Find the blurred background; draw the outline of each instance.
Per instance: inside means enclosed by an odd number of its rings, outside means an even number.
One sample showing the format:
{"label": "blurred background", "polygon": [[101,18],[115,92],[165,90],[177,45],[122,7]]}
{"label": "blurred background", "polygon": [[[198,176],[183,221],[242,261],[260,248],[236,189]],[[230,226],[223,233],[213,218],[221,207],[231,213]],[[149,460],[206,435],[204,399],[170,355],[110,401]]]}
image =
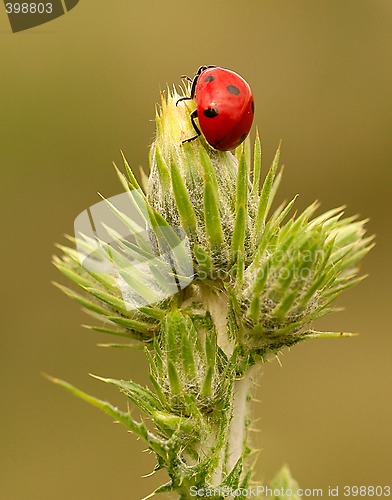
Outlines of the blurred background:
{"label": "blurred background", "polygon": [[147,383],[144,353],[99,348],[95,344],[111,340],[80,327],[90,319],[72,302],[51,285],[51,279],[66,283],[50,262],[55,242],[65,243],[64,233],[72,233],[75,216],[99,200],[98,191],[109,197],[122,191],[110,162],[119,162],[122,148],[132,166],[148,168],[148,148],[153,138],[155,105],[165,84],[179,83],[182,74],[192,75],[201,64],[217,64],[237,71],[253,86],[256,102],[256,123],[261,133],[265,166],[269,165],[280,139],[285,173],[279,201],[299,193],[299,210],[318,198],[324,210],[346,203],[348,213],[370,218],[369,233],[377,234],[377,245],[361,267],[370,277],[339,300],[346,309],[315,324],[320,329],[359,332],[360,336],[351,339],[310,341],[283,353],[280,366],[276,360],[265,365],[260,375],[255,403],[259,432],[253,436],[253,444],[260,449],[256,478],[265,483],[286,462],[302,487],[391,484],[392,436],[391,359],[392,339],[390,329],[391,299],[392,63],[392,4],[390,0],[309,0],[177,1],[82,0],[72,11],[50,23],[13,35],[2,3],[0,7],[0,72],[1,268],[0,499],[78,500],[118,498],[140,499],[166,479],[163,475],[142,479],[155,464],[140,442],[107,417],[46,381],[40,372],[53,374],[126,409],[126,400],[113,389],[89,377],[88,372]]}

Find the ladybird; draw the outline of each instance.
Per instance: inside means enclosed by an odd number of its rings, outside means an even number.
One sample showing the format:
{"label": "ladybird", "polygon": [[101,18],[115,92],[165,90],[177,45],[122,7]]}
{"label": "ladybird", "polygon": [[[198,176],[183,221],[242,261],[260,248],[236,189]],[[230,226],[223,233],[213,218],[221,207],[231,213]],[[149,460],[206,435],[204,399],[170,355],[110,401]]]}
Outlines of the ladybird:
{"label": "ladybird", "polygon": [[[188,78],[192,83],[190,97],[181,97],[176,104],[183,100],[195,99],[196,109],[191,113],[190,118],[197,135],[183,141],[183,143],[191,141],[199,137],[202,133],[209,144],[214,148],[221,151],[227,151],[235,148],[244,141],[250,130],[254,115],[254,100],[252,91],[248,83],[239,75],[233,71],[216,66],[201,66],[192,80]],[[196,117],[198,120],[199,128],[195,121]]]}

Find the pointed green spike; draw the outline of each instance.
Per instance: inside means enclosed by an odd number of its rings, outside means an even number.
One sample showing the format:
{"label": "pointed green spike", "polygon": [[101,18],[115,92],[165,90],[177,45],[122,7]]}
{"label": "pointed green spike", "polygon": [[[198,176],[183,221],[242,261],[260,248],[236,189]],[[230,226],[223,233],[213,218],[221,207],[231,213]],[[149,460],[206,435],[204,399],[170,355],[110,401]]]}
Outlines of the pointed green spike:
{"label": "pointed green spike", "polygon": [[154,411],[151,416],[154,421],[159,427],[163,429],[171,435],[175,432],[181,431],[191,436],[196,440],[198,436],[195,427],[194,423],[183,417],[178,416],[171,413],[160,411]]}
{"label": "pointed green spike", "polygon": [[214,372],[215,369],[216,358],[217,346],[217,339],[216,332],[215,328],[212,328],[208,333],[205,340],[206,362],[208,367],[211,367]]}
{"label": "pointed green spike", "polygon": [[135,349],[133,350],[143,349],[143,345],[141,344],[137,344],[119,343],[100,343],[96,345],[99,347],[107,348],[124,349]]}
{"label": "pointed green spike", "polygon": [[170,171],[166,163],[162,157],[160,149],[159,144],[156,144],[155,153],[155,164],[156,164],[162,189],[166,190],[169,189],[171,181],[170,178]]}
{"label": "pointed green spike", "polygon": [[121,150],[121,154],[124,164],[125,169],[129,180],[130,186],[131,184],[132,189],[137,190],[141,190],[141,189],[137,180],[133,173],[133,172],[128,163],[123,152]]}
{"label": "pointed green spike", "polygon": [[203,397],[207,397],[211,396],[212,392],[212,387],[213,371],[213,367],[211,366],[210,365],[207,369],[204,380],[202,388],[202,395]]}
{"label": "pointed green spike", "polygon": [[78,389],[72,385],[62,380],[45,374],[44,376],[49,380],[65,389],[80,399],[94,406],[110,416],[123,425],[136,435],[144,440],[150,447],[154,451],[163,458],[166,459],[166,450],[162,442],[149,431],[147,429],[143,423],[139,423],[132,419],[132,418],[128,412],[122,412],[109,403],[92,396]]}
{"label": "pointed green spike", "polygon": [[205,278],[213,276],[214,266],[210,254],[201,246],[195,243],[194,250],[194,255],[200,268],[201,274],[205,275]]}
{"label": "pointed green spike", "polygon": [[223,240],[223,234],[218,204],[214,188],[213,187],[211,181],[206,179],[204,187],[204,207],[206,230],[211,248],[216,251],[219,250]]}
{"label": "pointed green spike", "polygon": [[151,416],[153,411],[158,410],[163,410],[163,408],[157,397],[148,389],[141,386],[131,381],[120,380],[102,377],[93,374],[89,374],[94,378],[101,381],[115,386],[121,391],[139,408],[147,414]]}
{"label": "pointed green spike", "polygon": [[167,398],[162,389],[160,385],[157,380],[151,372],[150,371],[149,377],[157,396],[162,404],[165,405],[167,404]]}
{"label": "pointed green spike", "polygon": [[61,263],[57,262],[54,262],[54,264],[59,271],[70,280],[81,287],[88,287],[96,284],[95,282],[77,273],[65,265]]}
{"label": "pointed green spike", "polygon": [[335,287],[333,287],[328,290],[323,291],[321,294],[322,297],[325,298],[331,297],[332,295],[339,294],[346,289],[347,289],[359,283],[368,277],[368,275],[362,275],[355,278],[351,278],[347,280],[343,283]]}
{"label": "pointed green spike", "polygon": [[159,487],[151,493],[142,499],[143,500],[149,500],[156,495],[160,493],[164,493],[173,491],[173,486],[172,482],[169,482]]}
{"label": "pointed green spike", "polygon": [[294,302],[296,298],[298,293],[297,290],[293,290],[292,292],[288,293],[280,303],[272,312],[272,314],[277,320],[281,321],[285,316],[290,309]]}
{"label": "pointed green spike", "polygon": [[236,205],[236,216],[232,240],[232,251],[236,261],[238,258],[238,254],[244,254],[244,245],[246,229],[247,206],[248,184],[248,176],[245,153],[243,150],[239,158],[239,162],[237,180]]}
{"label": "pointed green spike", "polygon": [[275,500],[284,500],[288,499],[285,492],[289,490],[293,493],[289,496],[290,500],[299,500],[303,497],[297,495],[298,488],[298,484],[292,477],[289,468],[285,465],[275,476],[270,483],[271,489],[280,493],[275,496]]}
{"label": "pointed green spike", "polygon": [[270,197],[271,191],[276,174],[277,168],[279,163],[280,153],[280,144],[276,153],[270,169],[264,181],[261,192],[260,196],[255,225],[255,234],[258,235],[262,230],[265,224],[266,219],[268,215],[268,211],[270,203]]}
{"label": "pointed green spike", "polygon": [[194,236],[196,230],[197,224],[195,212],[192,204],[190,200],[189,194],[179,170],[175,162],[171,162],[171,175],[173,192],[182,226],[189,236]]}
{"label": "pointed green spike", "polygon": [[129,191],[130,189],[130,185],[128,180],[122,172],[120,171],[115,162],[113,162],[113,165],[115,169],[117,175],[119,179],[121,184],[125,191]]}
{"label": "pointed green spike", "polygon": [[145,323],[132,319],[120,316],[115,316],[111,315],[106,317],[111,321],[124,327],[128,329],[136,331],[148,337],[149,336],[151,337],[153,333],[156,328],[155,325]]}
{"label": "pointed green spike", "polygon": [[197,381],[198,375],[195,362],[194,351],[194,347],[190,341],[188,328],[184,328],[181,333],[181,351],[182,365],[184,373],[189,382],[193,382]]}
{"label": "pointed green spike", "polygon": [[199,150],[201,163],[204,170],[204,215],[207,235],[212,249],[214,250],[218,250],[223,240],[223,234],[219,210],[219,189],[213,164],[204,147],[200,146]]}
{"label": "pointed green spike", "polygon": [[90,330],[111,335],[127,338],[133,338],[136,340],[141,340],[140,335],[140,334],[135,331],[115,330],[108,328],[91,325],[82,325],[82,327],[87,329]]}
{"label": "pointed green spike", "polygon": [[310,329],[300,335],[303,336],[307,338],[343,338],[356,336],[358,335],[357,333],[343,332],[336,332],[318,331]]}
{"label": "pointed green spike", "polygon": [[110,294],[98,289],[90,287],[85,287],[84,290],[106,304],[113,309],[123,314],[128,314],[128,311],[125,305],[123,300]]}
{"label": "pointed green spike", "polygon": [[165,315],[165,311],[164,310],[146,306],[142,307],[139,307],[138,310],[147,316],[159,321],[163,319]]}
{"label": "pointed green spike", "polygon": [[262,150],[261,143],[258,130],[256,128],[256,137],[254,147],[254,159],[252,181],[252,187],[251,196],[255,204],[259,197],[260,182],[262,163]]}
{"label": "pointed green spike", "polygon": [[176,368],[173,362],[169,359],[167,362],[167,369],[168,375],[171,391],[174,395],[178,395],[182,393],[182,390],[180,378]]}
{"label": "pointed green spike", "polygon": [[233,468],[232,469],[226,477],[222,483],[222,486],[225,486],[233,490],[233,491],[237,490],[243,469],[243,457],[241,456],[237,461]]}
{"label": "pointed green spike", "polygon": [[93,311],[102,316],[107,316],[111,314],[111,311],[102,307],[87,299],[81,295],[66,287],[55,282],[52,283],[69,297],[74,300],[87,309]]}

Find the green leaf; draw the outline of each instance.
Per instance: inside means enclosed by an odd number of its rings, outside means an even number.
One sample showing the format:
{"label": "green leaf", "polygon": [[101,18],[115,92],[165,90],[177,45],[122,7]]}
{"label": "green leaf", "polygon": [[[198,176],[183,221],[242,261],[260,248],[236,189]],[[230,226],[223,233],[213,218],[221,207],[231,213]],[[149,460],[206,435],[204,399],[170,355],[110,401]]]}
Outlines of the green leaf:
{"label": "green leaf", "polygon": [[209,365],[207,369],[202,388],[202,396],[205,397],[211,396],[212,392],[212,382],[214,371],[213,366]]}
{"label": "green leaf", "polygon": [[166,163],[162,157],[160,149],[158,142],[155,147],[155,163],[157,167],[158,172],[161,186],[164,191],[168,191],[170,186],[170,172],[168,167]]}
{"label": "green leaf", "polygon": [[206,230],[207,235],[209,239],[210,245],[213,250],[218,250],[223,242],[223,234],[220,217],[217,199],[214,188],[213,187],[211,181],[206,179],[204,187],[204,207]]}
{"label": "green leaf", "polygon": [[177,311],[173,311],[167,315],[163,324],[163,328],[164,336],[162,336],[162,343],[165,350],[167,354],[167,358],[171,360],[175,364],[176,364],[180,354],[180,340],[182,335],[181,332],[182,328],[184,328],[184,321],[183,317],[181,313]]}
{"label": "green leaf", "polygon": [[141,192],[141,189],[138,182],[135,177],[131,168],[130,168],[128,163],[125,157],[123,152],[121,150],[121,153],[124,164],[125,169],[131,186],[133,190],[140,190]]}
{"label": "green leaf", "polygon": [[240,494],[236,500],[247,500],[246,491],[249,487],[253,471],[251,468],[246,474],[243,480],[240,485],[240,487],[239,489],[243,492],[245,493],[241,494]]}
{"label": "green leaf", "polygon": [[107,316],[111,314],[111,311],[108,310],[87,299],[81,295],[66,287],[55,282],[52,283],[69,297],[77,302],[84,307],[103,316]]}
{"label": "green leaf", "polygon": [[[68,258],[79,266],[80,266],[80,262],[79,253],[75,248],[71,248],[64,245],[56,244],[55,243],[55,247],[56,247],[62,251]],[[67,239],[69,239],[74,244],[76,244],[76,239],[66,235]]]}
{"label": "green leaf", "polygon": [[143,349],[144,346],[141,344],[136,344],[118,343],[100,343],[96,345],[99,347],[107,348],[132,349]]}
{"label": "green leaf", "polygon": [[154,308],[146,306],[142,307],[139,307],[138,310],[139,311],[148,316],[156,320],[162,320],[165,316],[165,311],[161,309]]}
{"label": "green leaf", "polygon": [[107,316],[109,320],[115,323],[125,327],[128,329],[136,331],[144,335],[151,337],[156,327],[153,325],[149,325],[145,323],[139,321],[124,317],[120,316]]}
{"label": "green leaf", "polygon": [[258,243],[254,257],[253,264],[257,266],[262,258],[265,251],[267,247],[271,242],[275,238],[278,236],[279,229],[279,225],[289,213],[293,206],[297,197],[296,195],[286,206],[285,208],[279,207],[271,218],[267,223],[261,235],[260,236],[254,235],[257,237]]}
{"label": "green leaf", "polygon": [[144,423],[140,423],[135,421],[128,412],[123,412],[109,403],[92,396],[78,389],[72,385],[62,380],[45,374],[45,377],[52,382],[62,387],[77,397],[86,402],[99,409],[123,425],[136,435],[145,441],[153,451],[166,460],[167,454],[165,444],[158,438],[148,431]]}
{"label": "green leaf", "polygon": [[199,148],[200,160],[204,172],[204,176],[205,180],[207,179],[211,183],[214,195],[218,198],[219,194],[218,190],[219,190],[215,169],[210,157],[207,152],[205,148],[201,145]]}
{"label": "green leaf", "polygon": [[[279,491],[280,490],[283,494],[275,495],[274,498],[276,500],[300,500],[300,498],[297,494],[298,488],[298,484],[292,477],[289,468],[285,465],[276,475],[270,484],[271,489]],[[286,493],[289,489],[292,493],[289,497],[284,494],[285,491]]]}
{"label": "green leaf", "polygon": [[266,219],[268,214],[268,210],[270,205],[270,196],[278,165],[280,156],[280,144],[276,153],[270,169],[264,181],[261,192],[260,196],[258,209],[256,218],[255,229],[255,234],[258,235],[260,234],[265,224]]}
{"label": "green leaf", "polygon": [[86,287],[90,287],[97,284],[95,282],[85,277],[78,273],[77,273],[71,269],[63,263],[58,262],[54,262],[54,264],[59,271],[70,280],[74,282],[76,284],[83,288]]}
{"label": "green leaf", "polygon": [[130,185],[129,181],[121,171],[120,171],[115,162],[112,162],[113,165],[115,169],[117,175],[119,179],[121,184],[125,191],[129,191],[130,189]]}
{"label": "green leaf", "polygon": [[183,243],[181,238],[174,229],[158,212],[154,212],[154,222],[153,229],[158,238],[159,245],[164,244],[163,253],[167,253],[167,248],[169,248],[173,257],[176,259],[177,263],[188,262],[189,258],[189,255],[185,245]]}
{"label": "green leaf", "polygon": [[175,162],[171,162],[171,174],[173,190],[174,195],[181,223],[182,226],[189,235],[193,236],[195,233],[197,224],[196,217],[192,203],[191,203],[188,191],[185,185],[180,172]]}
{"label": "green leaf", "polygon": [[234,491],[238,488],[240,479],[243,469],[243,460],[242,456],[241,456],[236,463],[233,468],[228,475],[227,475],[222,484],[222,487],[226,486]]}
{"label": "green leaf", "polygon": [[285,316],[290,309],[294,302],[298,294],[298,290],[293,290],[283,298],[276,308],[272,311],[272,315],[279,321],[281,321]]}
{"label": "green leaf", "polygon": [[237,178],[236,209],[236,215],[232,240],[232,252],[238,259],[238,254],[244,255],[244,245],[246,228],[247,206],[248,184],[248,175],[245,155],[244,150],[239,159],[238,173]]}
{"label": "green leaf", "polygon": [[259,197],[259,190],[261,173],[262,163],[262,150],[260,138],[258,130],[256,128],[256,137],[254,147],[254,158],[252,186],[251,195],[255,204],[258,199]]}
{"label": "green leaf", "polygon": [[96,326],[94,325],[82,325],[84,328],[102,333],[108,334],[121,337],[130,338],[134,338],[137,340],[141,340],[140,336],[137,332],[121,330],[114,330],[109,328]]}
{"label": "green leaf", "polygon": [[223,240],[223,234],[219,210],[219,189],[213,164],[205,149],[201,146],[199,149],[201,163],[204,170],[204,215],[207,235],[212,249],[214,250],[218,250]]}
{"label": "green leaf", "polygon": [[162,411],[153,411],[151,417],[157,425],[171,436],[175,432],[181,431],[189,435],[193,435],[194,438],[197,439],[197,434],[194,422],[189,421],[189,419],[175,415],[174,414]]}
{"label": "green leaf", "polygon": [[181,381],[180,380],[177,370],[175,366],[171,360],[167,360],[167,369],[170,386],[173,395],[178,395],[182,393]]}
{"label": "green leaf", "polygon": [[363,280],[369,276],[367,275],[363,275],[355,278],[351,278],[344,280],[344,283],[337,286],[332,287],[328,290],[323,290],[322,294],[321,294],[323,298],[327,298],[333,295],[338,294],[339,294],[346,289],[351,287],[359,283]]}
{"label": "green leaf", "polygon": [[194,247],[193,252],[199,266],[201,272],[206,274],[206,276],[213,276],[214,266],[210,254],[201,246],[195,243]]}
{"label": "green leaf", "polygon": [[273,228],[278,228],[280,223],[282,222],[291,210],[298,196],[297,194],[286,206],[284,209],[282,208],[277,209],[271,219],[271,223]]}
{"label": "green leaf", "polygon": [[[151,222],[149,217],[148,206],[138,191],[132,191],[128,196],[130,202],[138,212],[144,222],[144,226],[139,225],[139,224],[118,209],[110,200],[105,198],[101,195],[102,199],[105,204],[118,219],[118,220],[122,222],[129,232],[130,234],[134,236],[138,246],[146,252],[150,252],[150,246],[144,237],[145,229]],[[99,243],[103,246],[105,245],[101,240]]]}
{"label": "green leaf", "polygon": [[343,338],[356,336],[358,335],[357,333],[343,332],[336,332],[328,331],[330,332],[322,331],[318,331],[310,329],[301,334],[301,337],[312,338]]}
{"label": "green leaf", "polygon": [[212,327],[210,331],[208,331],[205,341],[206,360],[207,366],[211,367],[213,371],[214,369],[215,371],[216,356],[217,348],[217,337],[215,327]]}
{"label": "green leaf", "polygon": [[162,404],[164,405],[167,404],[167,399],[160,385],[154,375],[150,371],[149,378],[153,386],[157,396]]}
{"label": "green leaf", "polygon": [[164,409],[161,404],[154,394],[150,390],[139,385],[131,381],[120,380],[102,377],[92,374],[90,374],[93,378],[115,386],[119,389],[140,409],[150,416],[156,410],[160,411]]}
{"label": "green leaf", "polygon": [[130,314],[126,307],[123,300],[110,294],[98,289],[90,287],[83,288],[89,293],[115,310],[123,314]]}
{"label": "green leaf", "polygon": [[189,332],[188,328],[183,328],[181,336],[181,350],[182,364],[184,372],[188,380],[196,382],[198,378],[194,355],[194,346],[191,342],[189,336]]}
{"label": "green leaf", "polygon": [[150,494],[143,498],[142,500],[148,500],[160,493],[164,493],[173,491],[173,486],[171,481],[167,483],[163,485],[162,485],[155,490]]}

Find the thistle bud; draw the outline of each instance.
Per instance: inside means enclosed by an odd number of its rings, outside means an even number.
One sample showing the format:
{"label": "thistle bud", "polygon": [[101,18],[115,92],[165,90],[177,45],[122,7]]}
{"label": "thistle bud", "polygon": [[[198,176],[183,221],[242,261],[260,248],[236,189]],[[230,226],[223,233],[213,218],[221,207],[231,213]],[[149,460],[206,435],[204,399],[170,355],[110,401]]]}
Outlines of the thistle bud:
{"label": "thistle bud", "polygon": [[184,229],[193,248],[197,271],[202,274],[206,271],[227,271],[232,263],[232,242],[236,217],[236,208],[238,160],[231,152],[215,150],[201,137],[194,141],[182,142],[195,135],[191,125],[190,114],[194,105],[189,101],[177,102],[182,96],[175,90],[162,97],[161,106],[156,115],[156,137],[151,149],[150,166],[151,171],[148,183],[148,201],[172,226]]}

